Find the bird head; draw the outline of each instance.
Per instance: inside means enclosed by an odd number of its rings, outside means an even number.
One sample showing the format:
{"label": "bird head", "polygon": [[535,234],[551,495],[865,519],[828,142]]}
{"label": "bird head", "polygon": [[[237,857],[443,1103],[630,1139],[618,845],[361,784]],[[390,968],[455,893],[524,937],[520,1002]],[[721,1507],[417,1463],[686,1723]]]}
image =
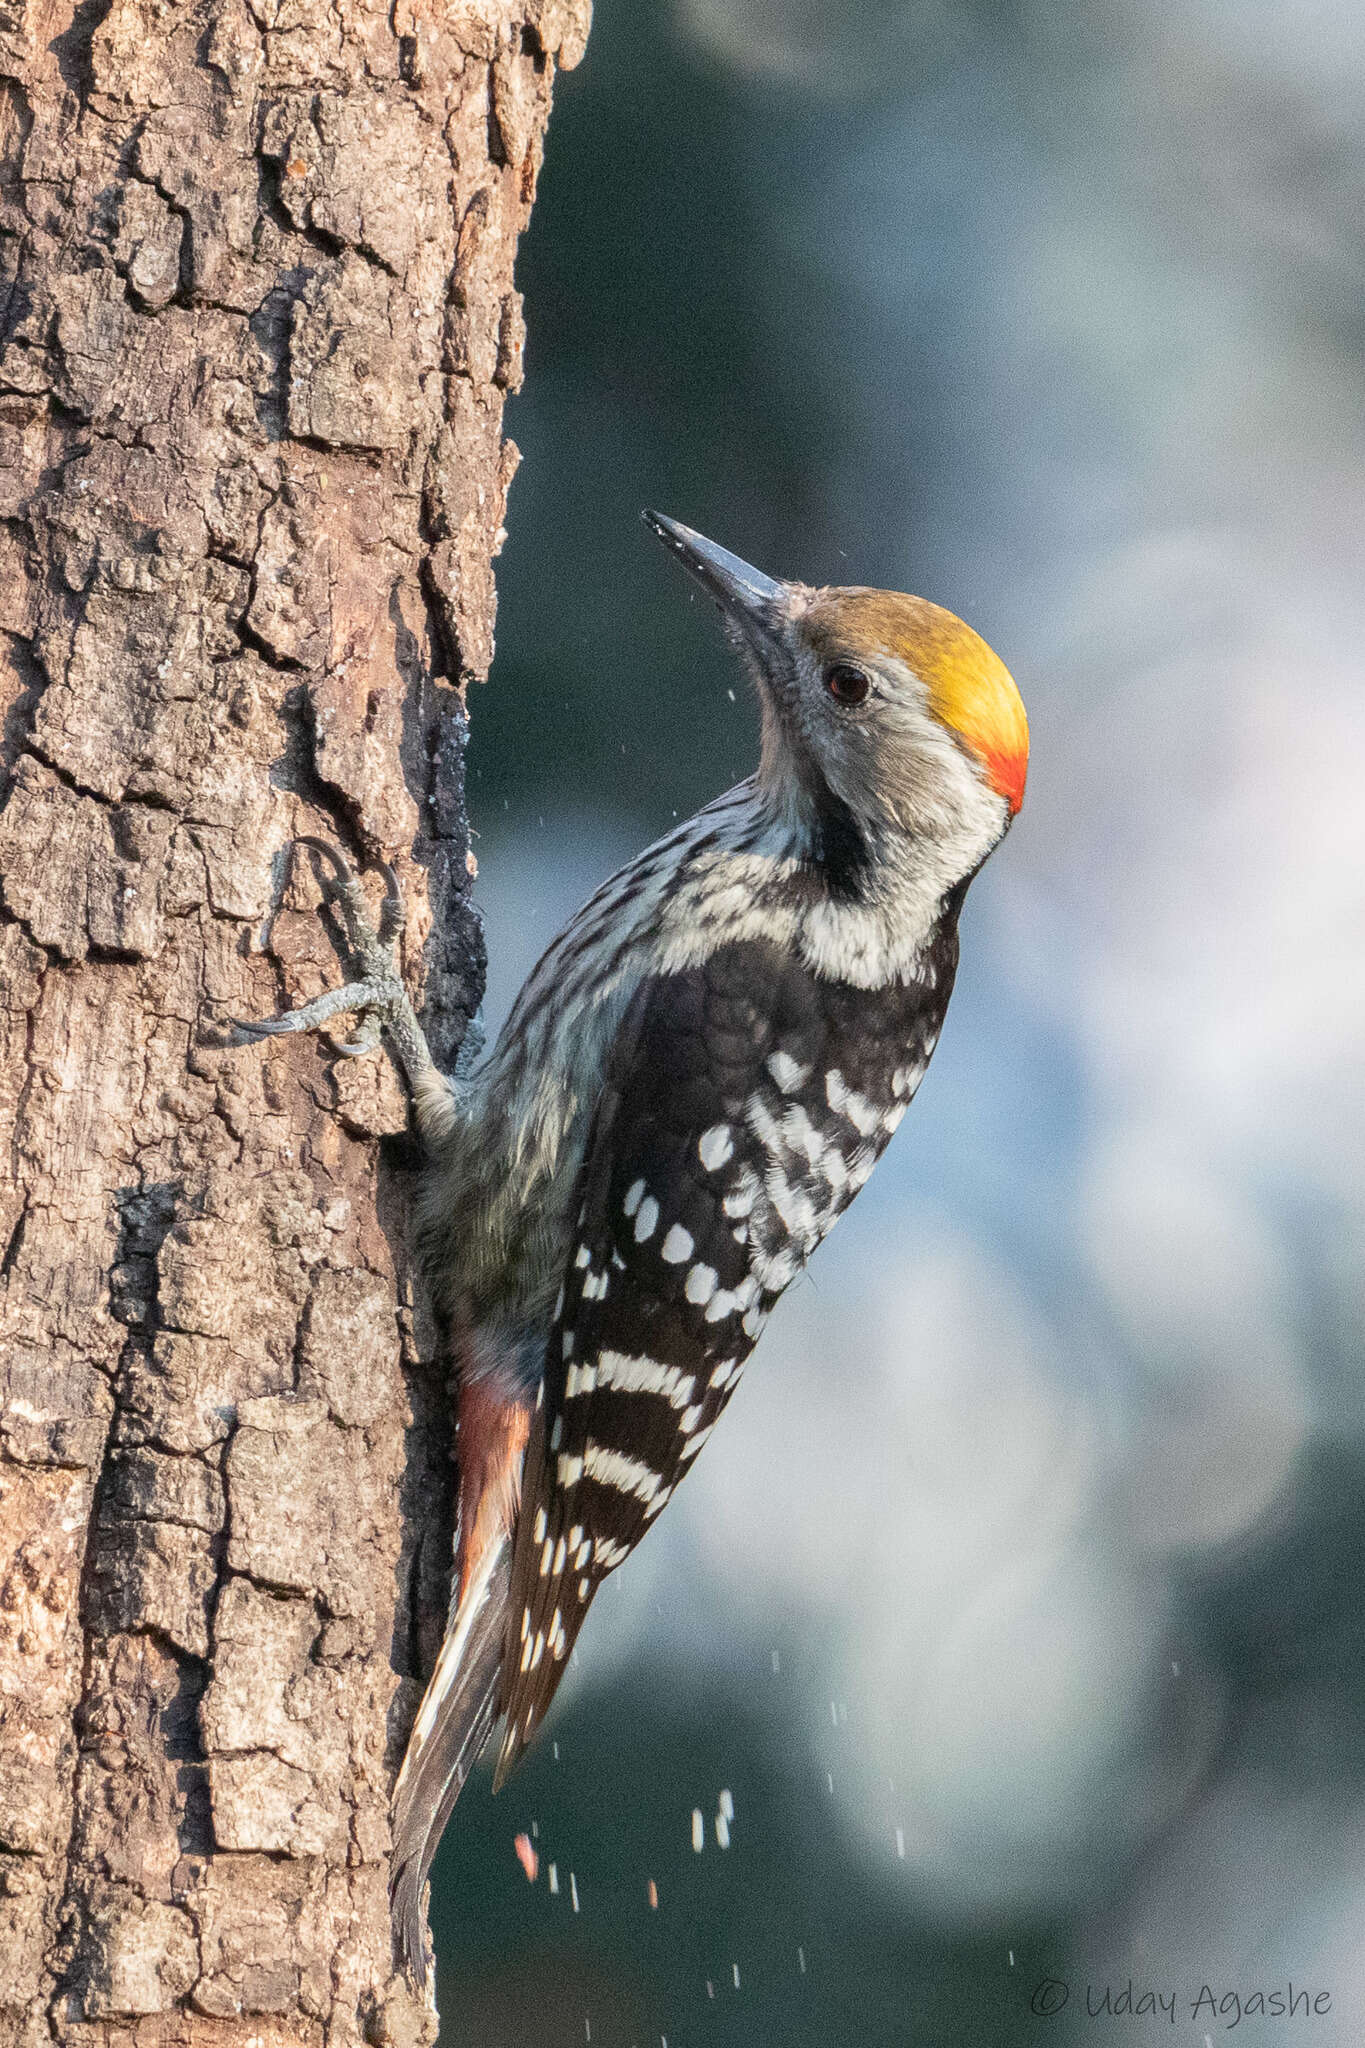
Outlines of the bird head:
{"label": "bird head", "polygon": [[983,640],[953,614],[919,597],[861,587],[813,587],[769,577],[687,527],[652,511],[643,519],[720,606],[728,635],[741,651],[758,688],[763,722],[763,755],[758,777],[767,797],[820,840],[884,857],[902,840],[938,842],[968,874],[1002,837],[1022,801],[1028,760],[1028,719],[1010,672]]}

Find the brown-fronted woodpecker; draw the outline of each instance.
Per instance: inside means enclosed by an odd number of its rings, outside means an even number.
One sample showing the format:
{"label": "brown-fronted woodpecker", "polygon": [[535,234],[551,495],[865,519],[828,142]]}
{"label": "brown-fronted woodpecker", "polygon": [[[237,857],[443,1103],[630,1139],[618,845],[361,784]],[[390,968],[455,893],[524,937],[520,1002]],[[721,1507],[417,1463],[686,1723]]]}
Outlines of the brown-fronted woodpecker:
{"label": "brown-fronted woodpecker", "polygon": [[377,937],[350,869],[325,846],[361,978],[282,1019],[238,1027],[238,1040],[316,1027],[344,1010],[363,1016],[356,1052],[388,1033],[407,1077],[428,1159],[420,1206],[427,1267],[449,1333],[457,1404],[458,1520],[450,1623],[394,1791],[393,1904],[397,1944],[419,1983],[429,1974],[423,1888],[440,1836],[464,1781],[500,1719],[499,1783],[544,1719],[596,1590],[650,1529],[715,1426],[774,1305],[867,1178],[916,1091],[937,1041],[954,981],[963,895],[1021,805],[1029,751],[1026,715],[1010,673],[979,637],[949,612],[911,595],[773,580],[678,522],[647,512],[646,521],[712,597],[758,692],[763,735],[757,771],[651,847],[603,885],[538,961],[487,1059],[467,1078],[450,1081],[436,1070],[388,945],[401,913],[393,892]]}

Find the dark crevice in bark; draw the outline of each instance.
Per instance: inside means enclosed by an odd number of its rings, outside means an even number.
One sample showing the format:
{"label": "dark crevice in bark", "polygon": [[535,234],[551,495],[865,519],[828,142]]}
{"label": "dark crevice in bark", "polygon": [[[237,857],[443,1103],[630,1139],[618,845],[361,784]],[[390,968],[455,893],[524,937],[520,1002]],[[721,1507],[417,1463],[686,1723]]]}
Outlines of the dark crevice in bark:
{"label": "dark crevice in bark", "polygon": [[94,78],[92,57],[94,37],[112,10],[113,0],[81,0],[75,8],[70,28],[52,41],[50,47],[57,59],[62,78],[84,112],[94,86]]}
{"label": "dark crevice in bark", "polygon": [[21,1251],[28,1220],[29,1199],[26,1194],[19,1215],[10,1233],[0,1264],[0,1279],[7,1279],[13,1270]]}
{"label": "dark crevice in bark", "polygon": [[0,781],[0,797],[6,791],[19,757],[29,743],[38,706],[47,687],[48,679],[34,652],[32,641],[17,635],[6,635],[14,668],[22,679],[21,688],[7,708],[0,740],[0,765],[4,769]]}
{"label": "dark crevice in bark", "polygon": [[314,249],[325,259],[331,261],[344,254],[350,245],[345,240],[310,221],[300,224],[288,210],[281,195],[281,162],[261,149],[259,156],[259,182],[262,210],[273,222],[283,235]]}
{"label": "dark crevice in bark", "polygon": [[[298,674],[306,668],[305,663],[293,657],[280,654],[249,622],[248,618],[244,615],[232,622],[244,648],[254,653],[271,667],[285,674]],[[250,601],[254,601],[256,594],[255,576],[253,567]]]}
{"label": "dark crevice in bark", "polygon": [[[289,338],[293,306],[316,271],[314,267],[297,264],[284,272],[247,320],[248,330],[273,370],[273,378],[268,388],[257,388],[253,394],[257,419],[268,440],[278,442],[288,438]],[[261,177],[266,172],[262,162]]]}
{"label": "dark crevice in bark", "polygon": [[433,664],[432,674],[435,679],[453,681],[459,679],[461,668],[458,639],[451,627],[446,598],[436,579],[428,556],[424,556],[420,567],[420,580],[425,601],[428,626],[433,648],[438,651],[438,658]]}
{"label": "dark crevice in bark", "polygon": [[102,790],[82,782],[30,735],[23,750],[42,765],[61,785],[73,794],[106,808],[112,813],[122,810],[139,809],[155,813],[178,815],[178,808],[168,799],[148,790],[114,796]]}

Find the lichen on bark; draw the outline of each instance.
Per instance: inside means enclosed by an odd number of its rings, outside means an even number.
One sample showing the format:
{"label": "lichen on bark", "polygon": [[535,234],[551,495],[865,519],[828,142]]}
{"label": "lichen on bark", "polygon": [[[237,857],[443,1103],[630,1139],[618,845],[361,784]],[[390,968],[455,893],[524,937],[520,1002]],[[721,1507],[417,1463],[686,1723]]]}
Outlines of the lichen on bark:
{"label": "lichen on bark", "polygon": [[403,1101],[383,1062],[340,1063],[306,1039],[243,1055],[218,1049],[204,1018],[267,1013],[320,991],[339,971],[309,865],[284,858],[298,831],[395,863],[411,910],[403,962],[442,1057],[457,1047],[482,979],[462,776],[467,686],[492,660],[493,569],[515,457],[501,414],[521,375],[522,319],[511,266],[533,195],[553,75],[582,53],[587,0],[5,0],[0,22],[0,1135],[11,1168],[0,1183],[0,2034],[17,2047],[182,2048],[431,2041],[435,2024],[394,1974],[387,1913],[388,1798],[449,1567],[449,1435],[439,1366],[404,1249]]}

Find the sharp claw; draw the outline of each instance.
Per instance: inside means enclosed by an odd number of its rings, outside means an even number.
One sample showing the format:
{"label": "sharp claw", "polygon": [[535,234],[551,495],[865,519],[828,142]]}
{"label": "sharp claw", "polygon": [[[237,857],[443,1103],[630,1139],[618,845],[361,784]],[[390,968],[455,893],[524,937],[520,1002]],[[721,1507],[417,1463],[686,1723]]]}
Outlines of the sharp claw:
{"label": "sharp claw", "polygon": [[274,1036],[293,1034],[315,1028],[305,1021],[300,1021],[304,1013],[296,1010],[272,1019],[260,1020],[232,1020],[235,1034],[233,1044],[242,1044],[256,1042]]}
{"label": "sharp claw", "polygon": [[255,1023],[234,1018],[229,1020],[231,1031],[228,1041],[229,1046],[234,1047],[257,1042],[272,1034],[274,1026],[270,1023]]}
{"label": "sharp claw", "polygon": [[293,843],[295,847],[308,847],[331,863],[337,883],[344,887],[354,879],[353,872],[344,856],[331,843],[313,835],[298,834]]}
{"label": "sharp claw", "polygon": [[382,1020],[373,1012],[362,1012],[359,1032],[353,1040],[335,1042],[335,1050],[341,1055],[347,1057],[358,1057],[374,1051],[380,1044],[382,1036]]}

